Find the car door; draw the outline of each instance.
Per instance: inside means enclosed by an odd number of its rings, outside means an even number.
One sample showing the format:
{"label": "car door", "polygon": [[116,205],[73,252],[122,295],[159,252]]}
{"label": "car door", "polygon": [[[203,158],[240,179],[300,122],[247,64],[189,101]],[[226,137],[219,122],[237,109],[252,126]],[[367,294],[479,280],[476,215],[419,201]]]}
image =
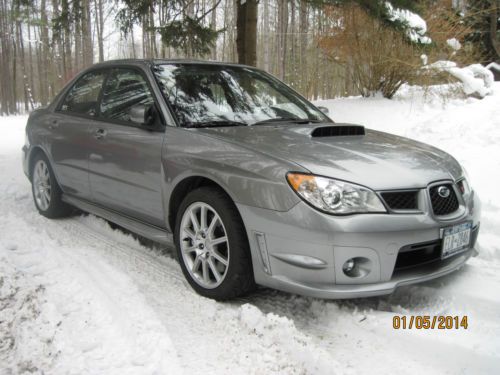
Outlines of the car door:
{"label": "car door", "polygon": [[59,184],[65,193],[84,199],[91,199],[88,171],[88,150],[91,140],[89,131],[96,121],[97,106],[98,100],[106,74],[104,69],[87,73],[77,80],[61,101],[55,111],[50,117],[48,127],[50,131],[49,153],[50,153]]}
{"label": "car door", "polygon": [[104,85],[99,106],[99,122],[92,125],[92,146],[89,151],[89,176],[92,196],[95,203],[151,224],[165,226],[161,189],[162,185],[161,156],[164,134],[164,128],[158,115],[156,127],[147,127],[134,120],[133,109],[150,108],[158,114],[158,108],[146,77],[136,68],[118,68],[112,70]]}

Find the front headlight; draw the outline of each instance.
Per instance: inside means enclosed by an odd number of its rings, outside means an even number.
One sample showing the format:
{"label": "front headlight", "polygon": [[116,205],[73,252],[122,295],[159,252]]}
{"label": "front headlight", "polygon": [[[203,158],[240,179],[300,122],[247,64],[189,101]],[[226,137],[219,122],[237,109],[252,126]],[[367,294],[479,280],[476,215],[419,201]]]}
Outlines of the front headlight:
{"label": "front headlight", "polygon": [[460,189],[462,194],[466,195],[471,193],[473,189],[472,188],[467,170],[462,166],[462,178],[459,180],[458,185]]}
{"label": "front headlight", "polygon": [[471,194],[473,190],[471,185],[469,176],[465,168],[462,165],[462,177],[457,181],[457,185],[461,193],[464,197],[466,201],[467,201]]}
{"label": "front headlight", "polygon": [[374,192],[365,187],[350,183],[334,179],[299,173],[287,173],[287,180],[294,191],[304,200],[319,210],[334,214],[373,213],[384,213],[387,211],[379,198]]}

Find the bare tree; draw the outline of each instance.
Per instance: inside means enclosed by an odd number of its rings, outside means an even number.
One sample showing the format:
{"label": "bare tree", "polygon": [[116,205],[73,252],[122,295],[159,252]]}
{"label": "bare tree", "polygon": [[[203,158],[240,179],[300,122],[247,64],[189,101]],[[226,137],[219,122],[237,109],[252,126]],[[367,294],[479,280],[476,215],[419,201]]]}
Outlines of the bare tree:
{"label": "bare tree", "polygon": [[238,57],[238,62],[244,64],[256,66],[257,60],[257,11],[258,7],[257,0],[237,0],[237,36],[236,40]]}

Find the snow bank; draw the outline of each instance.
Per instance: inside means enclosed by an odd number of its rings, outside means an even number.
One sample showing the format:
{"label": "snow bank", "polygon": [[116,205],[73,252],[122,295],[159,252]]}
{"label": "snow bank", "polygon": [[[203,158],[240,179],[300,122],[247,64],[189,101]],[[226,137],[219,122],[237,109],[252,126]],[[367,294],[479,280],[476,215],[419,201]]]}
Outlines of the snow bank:
{"label": "snow bank", "polygon": [[[271,360],[274,364],[279,365],[281,361],[280,358],[283,352],[287,354],[285,358],[293,358],[307,373],[314,374],[337,374],[341,372],[342,367],[325,351],[321,348],[314,345],[311,339],[297,330],[293,321],[285,317],[276,315],[272,313],[264,314],[255,306],[248,304],[244,304],[241,308],[240,315],[240,319],[244,326],[251,334],[258,335],[265,338],[264,344],[267,350],[267,357],[262,360]],[[290,364],[282,364],[282,366],[287,366]]]}
{"label": "snow bank", "polygon": [[462,82],[464,93],[469,96],[476,96],[482,98],[493,93],[493,87],[494,77],[491,71],[480,64],[473,64],[462,68],[458,67],[456,63],[451,61],[446,61],[442,60],[428,65],[423,68],[428,69],[447,72]]}

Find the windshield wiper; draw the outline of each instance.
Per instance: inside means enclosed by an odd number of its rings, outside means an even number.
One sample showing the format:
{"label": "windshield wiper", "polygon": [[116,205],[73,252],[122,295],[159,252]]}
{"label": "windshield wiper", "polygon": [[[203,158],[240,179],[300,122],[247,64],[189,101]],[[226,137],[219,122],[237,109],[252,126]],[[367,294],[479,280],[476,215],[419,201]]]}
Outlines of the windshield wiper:
{"label": "windshield wiper", "polygon": [[278,122],[291,122],[295,124],[301,124],[314,123],[321,122],[320,120],[310,119],[293,118],[277,117],[279,118],[275,118],[259,121],[251,124],[251,126]]}
{"label": "windshield wiper", "polygon": [[248,124],[244,122],[241,122],[229,120],[212,120],[208,121],[191,123],[186,123],[185,122],[184,127],[189,128],[196,128],[217,127],[240,126],[247,126]]}

